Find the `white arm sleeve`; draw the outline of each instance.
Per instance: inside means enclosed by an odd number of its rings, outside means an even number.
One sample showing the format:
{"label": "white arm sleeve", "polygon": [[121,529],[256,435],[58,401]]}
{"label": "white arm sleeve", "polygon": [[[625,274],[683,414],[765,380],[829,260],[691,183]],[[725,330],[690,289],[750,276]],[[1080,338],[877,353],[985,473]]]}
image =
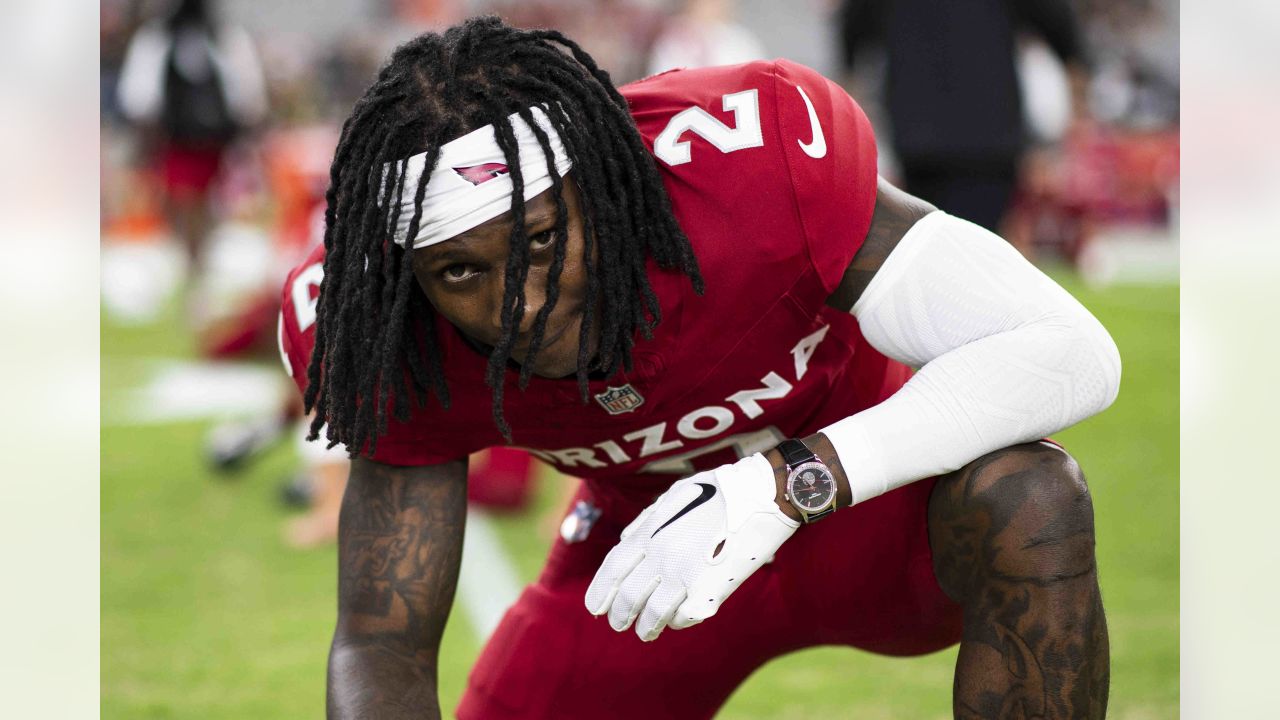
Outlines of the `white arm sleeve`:
{"label": "white arm sleeve", "polygon": [[1119,391],[1120,354],[1106,330],[1083,306],[1002,239],[983,228],[937,210],[916,223],[893,250],[852,310],[870,344],[887,356],[920,369],[905,386],[881,404],[824,428],[851,482],[855,504],[922,478],[952,471],[989,452],[1018,443],[1037,440],[1087,418],[1110,405]]}

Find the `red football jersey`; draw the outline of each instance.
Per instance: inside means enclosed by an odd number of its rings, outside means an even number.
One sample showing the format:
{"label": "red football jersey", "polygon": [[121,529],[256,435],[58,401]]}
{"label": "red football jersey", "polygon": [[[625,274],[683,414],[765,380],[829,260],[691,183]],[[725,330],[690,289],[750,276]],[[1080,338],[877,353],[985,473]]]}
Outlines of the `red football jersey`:
{"label": "red football jersey", "polygon": [[[651,341],[636,340],[633,371],[590,383],[591,400],[581,404],[576,379],[533,379],[523,392],[516,387],[516,373],[508,370],[505,413],[516,444],[568,473],[647,496],[679,477],[770,448],[784,438],[804,435],[885,399],[907,380],[909,369],[884,357],[864,341],[853,316],[824,306],[869,229],[876,193],[876,155],[872,128],[860,108],[841,88],[808,68],[782,60],[716,68],[670,71],[621,88],[643,138],[657,160],[678,221],[690,239],[706,282],[706,293],[698,297],[685,276],[649,267],[664,318]],[[393,465],[435,464],[505,442],[492,422],[490,390],[483,384],[486,361],[445,320],[436,331],[453,402],[446,411],[434,397],[405,424],[392,419],[372,458]],[[302,388],[311,347],[322,248],[292,274],[285,289],[280,333],[287,367]]]}

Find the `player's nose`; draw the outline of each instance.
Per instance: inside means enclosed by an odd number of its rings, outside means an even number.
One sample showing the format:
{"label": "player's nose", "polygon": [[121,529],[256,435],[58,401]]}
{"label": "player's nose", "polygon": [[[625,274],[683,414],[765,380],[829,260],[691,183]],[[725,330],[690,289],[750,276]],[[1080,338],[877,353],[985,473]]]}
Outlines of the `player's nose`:
{"label": "player's nose", "polygon": [[[537,313],[545,301],[545,281],[531,277],[525,287],[523,311],[519,326],[516,332],[518,338],[526,336],[531,333]],[[489,305],[491,309],[489,313],[490,323],[495,337],[500,336],[502,331],[505,287],[498,286]]]}

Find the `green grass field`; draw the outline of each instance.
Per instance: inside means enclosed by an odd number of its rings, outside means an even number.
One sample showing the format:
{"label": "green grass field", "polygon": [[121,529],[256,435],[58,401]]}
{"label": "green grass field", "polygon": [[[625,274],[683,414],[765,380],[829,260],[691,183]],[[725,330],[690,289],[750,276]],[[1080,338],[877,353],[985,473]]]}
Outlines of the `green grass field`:
{"label": "green grass field", "polygon": [[[209,719],[323,717],[325,661],[334,612],[335,562],[333,548],[306,552],[289,551],[280,541],[281,522],[288,515],[276,502],[276,482],[294,466],[292,445],[278,448],[233,483],[214,480],[199,453],[208,422],[127,426],[108,419],[101,433],[101,614],[102,718],[180,718]],[[1120,399],[1105,413],[1057,436],[1079,459],[1089,479],[1096,505],[1099,565],[1111,634],[1112,659],[1111,718],[1177,718],[1179,661],[1178,610],[1178,287],[1119,287],[1095,292],[1064,276],[1060,280],[1099,316],[1115,337],[1125,362]],[[721,718],[950,718],[950,688],[954,649],[918,659],[886,659],[842,648],[820,648],[778,659],[753,676],[731,699]],[[149,326],[121,327],[102,317],[102,416],[107,419],[147,377],[140,359],[193,357],[192,347],[172,314]],[[480,645],[464,611],[455,607],[445,638],[441,661],[441,701],[450,716]],[[525,582],[534,577],[549,543],[534,514],[497,520],[499,536]],[[556,483],[544,482],[537,498],[538,512],[556,503]],[[814,667],[824,679],[815,684]]]}

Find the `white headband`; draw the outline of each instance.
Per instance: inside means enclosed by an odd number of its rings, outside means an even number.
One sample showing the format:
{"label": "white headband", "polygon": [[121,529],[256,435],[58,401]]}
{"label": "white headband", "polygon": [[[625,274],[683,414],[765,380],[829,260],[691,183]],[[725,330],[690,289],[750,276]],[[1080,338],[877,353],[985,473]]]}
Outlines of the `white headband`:
{"label": "white headband", "polygon": [[[513,185],[504,153],[497,144],[494,127],[487,125],[443,145],[436,165],[426,187],[418,232],[411,241],[406,237],[414,212],[414,199],[426,160],[426,152],[408,158],[399,200],[401,206],[394,241],[402,247],[420,248],[442,242],[509,211]],[[516,113],[508,117],[518,143],[518,154],[524,186],[524,199],[528,200],[551,187],[552,180],[543,149],[529,125]],[[562,176],[573,166],[558,135],[542,107],[528,108],[535,121],[547,136],[553,153],[557,172]]]}

